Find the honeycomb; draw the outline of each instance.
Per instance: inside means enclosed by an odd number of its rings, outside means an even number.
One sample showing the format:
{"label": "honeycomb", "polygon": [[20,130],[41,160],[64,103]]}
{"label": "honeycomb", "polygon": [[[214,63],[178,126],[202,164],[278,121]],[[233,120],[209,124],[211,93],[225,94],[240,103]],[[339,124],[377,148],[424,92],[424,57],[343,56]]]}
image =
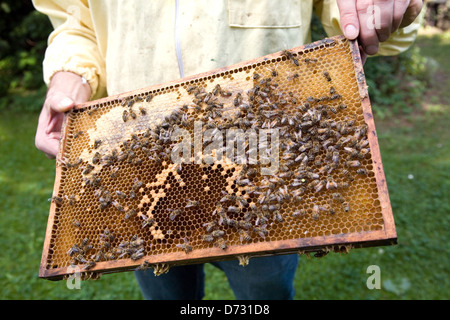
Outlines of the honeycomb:
{"label": "honeycomb", "polygon": [[342,37],[335,37],[166,84],[106,98],[81,105],[66,114],[60,150],[57,159],[57,171],[41,265],[40,277],[56,280],[68,275],[69,266],[78,266],[86,277],[96,278],[102,273],[154,268],[155,274],[167,272],[174,265],[238,258],[242,265],[247,265],[249,257],[272,254],[316,252],[317,257],[332,251],[345,251],[353,247],[390,244],[396,239],[374,126],[357,44]]}

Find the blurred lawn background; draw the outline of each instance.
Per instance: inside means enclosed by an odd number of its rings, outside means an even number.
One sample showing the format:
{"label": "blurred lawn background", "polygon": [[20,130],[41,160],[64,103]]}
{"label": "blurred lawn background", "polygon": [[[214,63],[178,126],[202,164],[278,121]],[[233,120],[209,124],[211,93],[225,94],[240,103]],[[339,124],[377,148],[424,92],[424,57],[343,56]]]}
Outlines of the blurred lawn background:
{"label": "blurred lawn background", "polygon": [[[295,280],[296,299],[450,299],[449,260],[450,166],[450,105],[450,63],[448,56],[450,49],[450,32],[426,26],[421,32],[416,44],[407,52],[397,57],[378,57],[369,59],[365,66],[375,120],[399,241],[397,246],[351,250],[349,254],[330,254],[321,259],[301,257]],[[45,94],[45,88],[42,84],[41,64],[46,40],[50,27],[46,18],[32,11],[28,3],[0,0],[0,169],[0,299],[142,299],[133,273],[125,273],[105,275],[99,281],[82,281],[81,290],[69,290],[64,281],[55,282],[39,279],[38,274],[49,209],[48,199],[52,194],[54,180],[55,162],[48,159],[34,147],[34,137],[38,116]],[[206,264],[206,299],[235,299],[222,272]],[[369,290],[366,285],[369,265],[379,265],[381,272],[381,289]],[[317,21],[312,28],[315,38],[323,37]],[[14,20],[14,28],[8,28],[8,23]]]}

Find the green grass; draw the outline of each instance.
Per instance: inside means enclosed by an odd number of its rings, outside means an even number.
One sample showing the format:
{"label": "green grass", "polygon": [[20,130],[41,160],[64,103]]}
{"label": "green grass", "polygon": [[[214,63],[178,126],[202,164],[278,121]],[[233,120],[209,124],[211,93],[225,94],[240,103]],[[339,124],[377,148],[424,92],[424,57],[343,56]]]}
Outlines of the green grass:
{"label": "green grass", "polygon": [[[448,99],[436,98],[436,94],[448,98],[448,77],[450,69],[446,56],[450,43],[448,33],[436,38],[432,36],[421,37],[418,42],[425,55],[432,57],[439,65],[440,70],[424,98],[423,108],[404,116],[393,119],[376,119],[377,130],[398,236],[399,245],[393,246],[351,250],[349,254],[331,254],[321,259],[301,257],[295,280],[296,299],[450,299],[449,266],[449,251],[447,243],[449,238],[450,186],[450,147],[448,142],[450,117]],[[105,275],[98,281],[81,282],[81,290],[69,290],[64,281],[55,282],[39,279],[38,273],[49,208],[47,200],[51,195],[54,181],[55,163],[34,148],[34,137],[38,114],[28,112],[13,112],[14,107],[0,113],[0,273],[1,299],[142,299],[133,273],[125,273]],[[206,299],[235,299],[223,273],[210,265],[206,265]],[[380,266],[382,286],[380,290],[369,290],[366,285],[367,268],[372,265]]]}

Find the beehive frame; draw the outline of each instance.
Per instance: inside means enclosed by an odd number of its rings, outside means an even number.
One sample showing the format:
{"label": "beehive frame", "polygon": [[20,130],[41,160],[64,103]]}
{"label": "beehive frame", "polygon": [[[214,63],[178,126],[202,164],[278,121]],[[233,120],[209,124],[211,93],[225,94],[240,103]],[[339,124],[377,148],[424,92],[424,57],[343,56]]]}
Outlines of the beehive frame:
{"label": "beehive frame", "polygon": [[[360,55],[357,42],[338,36],[190,77],[82,104],[66,115],[57,161],[55,182],[39,275],[49,280],[59,280],[74,272],[69,266],[78,265],[87,277],[95,278],[98,274],[134,270],[140,267],[153,267],[156,272],[166,272],[171,266],[237,258],[245,265],[249,257],[278,254],[315,252],[319,256],[330,251],[346,251],[350,248],[395,244],[397,237]],[[228,129],[242,125],[252,128],[239,119],[248,119],[258,129],[267,128],[281,130],[276,174],[264,175],[259,171],[250,176],[249,169],[260,169],[268,165],[230,162],[224,156],[213,163],[198,162],[195,144],[188,164],[173,164],[166,149],[155,150],[166,143],[173,149],[178,140],[160,142],[162,135],[173,127],[172,121],[195,135],[197,131],[202,136],[208,123],[213,124],[210,129]],[[296,155],[291,157],[288,144],[295,140]],[[193,121],[203,121],[201,129],[195,129]]]}

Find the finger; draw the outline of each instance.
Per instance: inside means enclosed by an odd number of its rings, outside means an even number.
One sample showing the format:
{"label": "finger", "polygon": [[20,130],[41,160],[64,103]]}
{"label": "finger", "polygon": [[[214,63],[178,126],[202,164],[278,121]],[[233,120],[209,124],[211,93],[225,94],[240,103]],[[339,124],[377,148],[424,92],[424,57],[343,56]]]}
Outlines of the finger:
{"label": "finger", "polygon": [[365,53],[369,55],[375,55],[378,51],[379,41],[377,33],[375,28],[374,19],[375,18],[373,9],[374,9],[372,1],[368,0],[359,0],[356,4],[360,26],[359,39]]}
{"label": "finger", "polygon": [[51,159],[55,159],[59,149],[59,139],[49,139],[41,151],[45,154],[47,158]]}
{"label": "finger", "polygon": [[337,0],[337,4],[339,9],[340,15],[340,22],[341,28],[346,38],[353,40],[357,38],[359,33],[359,25],[358,14],[357,14],[355,1],[341,0]]}
{"label": "finger", "polygon": [[374,25],[378,38],[379,42],[383,42],[387,40],[390,36],[392,32],[392,28],[394,5],[394,1],[390,0],[374,0],[373,11],[373,19]]}
{"label": "finger", "polygon": [[403,28],[410,25],[417,17],[420,13],[422,9],[423,3],[421,0],[411,0],[407,10],[406,11],[403,17],[402,21],[399,28]]}
{"label": "finger", "polygon": [[393,19],[393,31],[397,30],[399,28],[404,16],[406,11],[407,11],[410,1],[408,0],[398,0],[394,2]]}
{"label": "finger", "polygon": [[59,149],[59,139],[60,135],[58,133],[54,132],[47,134],[40,128],[38,126],[38,128],[35,139],[35,144],[37,149],[41,151],[49,158],[55,158]]}
{"label": "finger", "polygon": [[49,118],[45,131],[46,134],[49,134],[53,132],[60,134],[62,123],[64,118],[64,114],[60,113],[53,113]]}
{"label": "finger", "polygon": [[[48,158],[55,158],[59,148],[60,129],[57,124],[56,121],[53,123],[52,116],[48,108],[44,106],[41,112],[39,117],[38,124],[35,137],[35,145],[37,149],[45,153]],[[47,128],[50,123],[52,127],[53,125],[53,130],[48,130]]]}
{"label": "finger", "polygon": [[359,47],[360,51],[361,59],[363,65],[365,64],[367,59],[367,55],[366,53],[360,45]]}
{"label": "finger", "polygon": [[49,92],[48,96],[46,98],[45,104],[52,110],[55,112],[59,113],[63,113],[68,111],[74,107],[75,106],[75,102],[69,97],[63,93],[58,91],[56,92]]}

